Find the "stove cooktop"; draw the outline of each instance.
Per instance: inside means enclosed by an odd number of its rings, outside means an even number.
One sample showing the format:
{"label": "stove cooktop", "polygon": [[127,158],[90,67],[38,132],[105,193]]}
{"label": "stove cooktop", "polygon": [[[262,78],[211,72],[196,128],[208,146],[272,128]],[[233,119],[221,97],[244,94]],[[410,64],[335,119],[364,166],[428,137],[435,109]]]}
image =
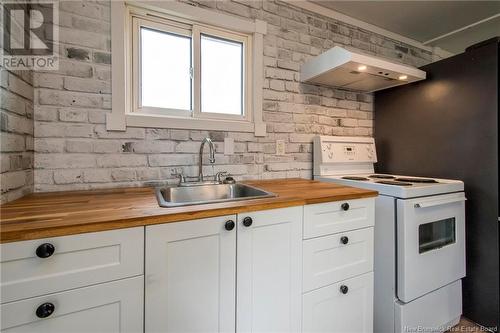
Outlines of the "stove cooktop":
{"label": "stove cooktop", "polygon": [[351,186],[371,189],[377,191],[381,194],[401,198],[408,198],[463,191],[463,182],[455,180],[440,179],[384,174],[345,174],[347,175],[329,176],[314,176],[318,180],[336,182]]}

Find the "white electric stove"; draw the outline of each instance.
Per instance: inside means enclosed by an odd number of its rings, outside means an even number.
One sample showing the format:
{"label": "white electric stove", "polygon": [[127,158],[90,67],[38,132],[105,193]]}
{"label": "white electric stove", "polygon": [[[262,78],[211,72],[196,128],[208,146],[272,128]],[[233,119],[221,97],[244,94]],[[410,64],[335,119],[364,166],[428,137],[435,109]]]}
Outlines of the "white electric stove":
{"label": "white electric stove", "polygon": [[317,136],[314,140],[314,179],[374,190],[380,192],[376,202],[374,270],[375,274],[374,317],[374,331],[382,333],[397,332],[442,332],[459,322],[462,311],[461,280],[465,275],[465,206],[464,185],[462,181],[374,173],[374,164],[377,160],[374,138]]}

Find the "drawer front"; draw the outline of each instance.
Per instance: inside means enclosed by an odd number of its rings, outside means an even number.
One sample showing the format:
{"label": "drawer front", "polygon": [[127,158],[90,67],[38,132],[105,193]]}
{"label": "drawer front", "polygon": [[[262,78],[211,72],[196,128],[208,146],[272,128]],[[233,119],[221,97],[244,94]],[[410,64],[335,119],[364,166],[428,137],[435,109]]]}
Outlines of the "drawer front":
{"label": "drawer front", "polygon": [[373,256],[374,238],[373,227],[311,239],[303,241],[303,292],[308,291],[331,284],[332,283],[369,272],[373,270]]}
{"label": "drawer front", "polygon": [[[143,332],[143,276],[130,278],[96,285],[19,301],[12,302],[1,305],[1,333],[21,332],[28,333],[40,333],[44,332],[57,333],[86,332],[114,332]],[[50,303],[53,307],[53,312],[45,312],[41,318],[37,315],[38,309],[49,309]]]}
{"label": "drawer front", "polygon": [[312,291],[303,295],[303,333],[321,332],[344,333],[348,332],[359,333],[359,332],[368,333],[373,332],[373,273],[369,273]]}
{"label": "drawer front", "polygon": [[333,234],[350,230],[363,228],[374,225],[375,207],[375,198],[369,198],[367,199],[361,199],[324,203],[308,205],[304,206],[304,239]]}
{"label": "drawer front", "polygon": [[[143,274],[144,236],[144,227],[133,228],[43,239],[2,244],[0,265],[1,271],[1,303],[37,296],[109,281],[132,276]],[[37,250],[43,244],[51,244],[54,248],[53,254],[45,258],[37,257]],[[44,251],[39,250],[39,255],[50,254],[46,246]]]}

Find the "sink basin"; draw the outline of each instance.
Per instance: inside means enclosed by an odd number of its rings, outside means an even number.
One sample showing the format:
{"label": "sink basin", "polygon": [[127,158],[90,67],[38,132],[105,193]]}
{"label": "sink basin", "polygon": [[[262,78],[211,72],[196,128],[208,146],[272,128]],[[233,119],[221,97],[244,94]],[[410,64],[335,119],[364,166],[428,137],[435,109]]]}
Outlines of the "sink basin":
{"label": "sink basin", "polygon": [[158,202],[161,207],[175,207],[191,205],[245,200],[277,196],[275,194],[249,185],[241,184],[217,184],[215,185],[203,185],[188,187],[165,187],[156,189],[156,194]]}

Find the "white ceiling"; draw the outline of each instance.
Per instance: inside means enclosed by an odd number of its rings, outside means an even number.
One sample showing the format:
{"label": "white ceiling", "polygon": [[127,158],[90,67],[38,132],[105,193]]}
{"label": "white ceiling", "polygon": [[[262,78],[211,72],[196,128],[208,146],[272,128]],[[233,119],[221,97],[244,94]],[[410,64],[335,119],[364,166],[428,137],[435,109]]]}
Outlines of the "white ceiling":
{"label": "white ceiling", "polygon": [[[432,46],[438,46],[453,53],[460,53],[468,46],[492,37],[500,36],[500,1],[359,1],[309,0],[315,3],[351,17]],[[470,25],[474,26],[452,34],[448,36],[442,36]],[[487,21],[479,24],[473,25],[483,20]],[[496,15],[496,18],[487,20]]]}

